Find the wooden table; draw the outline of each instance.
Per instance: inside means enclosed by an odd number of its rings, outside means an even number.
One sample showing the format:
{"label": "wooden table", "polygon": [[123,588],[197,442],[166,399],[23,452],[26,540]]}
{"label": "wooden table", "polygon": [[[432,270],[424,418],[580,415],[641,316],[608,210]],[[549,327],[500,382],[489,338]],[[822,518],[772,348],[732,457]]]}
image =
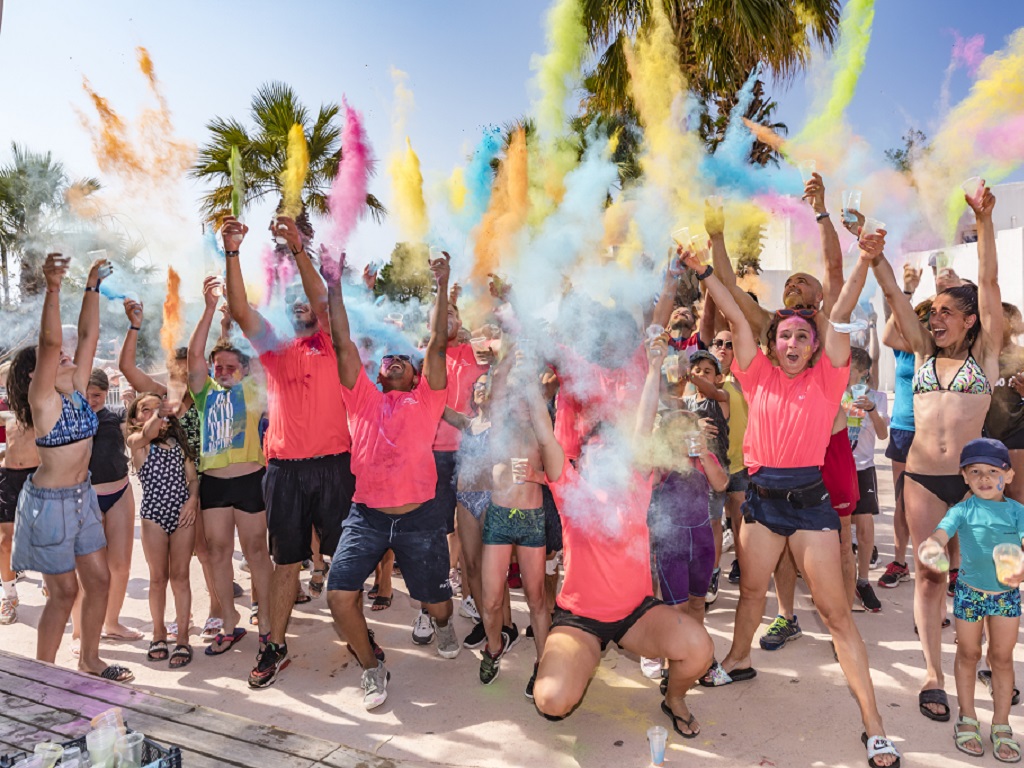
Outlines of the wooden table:
{"label": "wooden table", "polygon": [[413,763],[400,763],[332,742],[298,734],[154,693],[0,651],[0,755],[22,750],[32,753],[33,744],[43,741],[63,742],[81,736],[88,731],[90,718],[114,706],[121,707],[128,726],[165,746],[181,747],[183,768],[226,768],[231,765],[261,768],[412,768]]}

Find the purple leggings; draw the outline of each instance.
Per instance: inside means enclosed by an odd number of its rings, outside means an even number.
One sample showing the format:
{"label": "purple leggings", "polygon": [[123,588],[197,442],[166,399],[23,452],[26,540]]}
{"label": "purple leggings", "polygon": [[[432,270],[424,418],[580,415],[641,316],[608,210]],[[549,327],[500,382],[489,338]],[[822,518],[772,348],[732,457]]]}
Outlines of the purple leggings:
{"label": "purple leggings", "polygon": [[664,533],[669,534],[666,540],[652,537],[652,547],[656,562],[656,568],[664,602],[670,606],[686,602],[690,596],[699,597],[705,596],[709,587],[714,566],[715,547],[712,529],[709,523],[693,527],[664,526]]}

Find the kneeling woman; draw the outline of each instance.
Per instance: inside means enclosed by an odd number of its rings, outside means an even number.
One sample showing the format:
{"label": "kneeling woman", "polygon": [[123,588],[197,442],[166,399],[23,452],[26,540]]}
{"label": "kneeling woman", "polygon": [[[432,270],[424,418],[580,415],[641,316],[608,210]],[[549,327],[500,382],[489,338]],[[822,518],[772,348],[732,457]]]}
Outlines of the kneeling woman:
{"label": "kneeling woman", "polygon": [[[838,660],[860,708],[870,765],[878,767],[899,765],[899,753],[885,735],[876,704],[865,645],[851,617],[840,564],[839,517],[832,507],[820,471],[831,436],[831,426],[849,379],[850,341],[840,324],[848,323],[872,261],[882,253],[885,238],[880,234],[863,237],[860,256],[833,309],[824,339],[819,339],[813,309],[787,309],[776,311],[768,330],[769,356],[758,348],[751,327],[726,287],[690,253],[683,256],[688,266],[696,270],[729,323],[733,337],[733,374],[741,385],[749,405],[748,422],[744,440],[745,462],[750,472],[750,484],[743,510],[747,524],[741,528],[741,568],[743,576],[731,650],[721,664],[730,682],[750,679],[756,674],[750,663],[751,642],[762,618],[770,577],[787,543],[808,586],[820,615],[833,637]],[[815,359],[821,345],[824,353]]]}

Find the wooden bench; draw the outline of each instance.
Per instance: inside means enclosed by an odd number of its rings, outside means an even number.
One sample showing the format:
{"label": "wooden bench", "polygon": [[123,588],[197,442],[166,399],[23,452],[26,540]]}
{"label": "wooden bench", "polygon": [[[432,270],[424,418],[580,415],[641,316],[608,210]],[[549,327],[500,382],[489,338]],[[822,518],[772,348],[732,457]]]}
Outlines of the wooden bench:
{"label": "wooden bench", "polygon": [[265,768],[413,768],[414,764],[387,759],[318,738],[302,735],[165,696],[153,694],[136,688],[0,651],[0,754],[31,750],[40,741],[67,741],[88,732],[90,718],[112,707],[121,707],[127,725],[163,745],[181,747],[183,768],[224,768],[234,766]]}

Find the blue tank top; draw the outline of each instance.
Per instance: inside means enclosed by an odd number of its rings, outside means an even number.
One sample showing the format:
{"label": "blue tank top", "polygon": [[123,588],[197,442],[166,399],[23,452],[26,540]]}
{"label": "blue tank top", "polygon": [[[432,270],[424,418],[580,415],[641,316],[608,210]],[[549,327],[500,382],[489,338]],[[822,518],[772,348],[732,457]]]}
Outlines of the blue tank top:
{"label": "blue tank top", "polygon": [[913,394],[912,383],[915,371],[915,354],[899,350],[894,350],[895,360],[895,387],[894,400],[891,418],[891,428],[906,431],[915,431],[913,407]]}

